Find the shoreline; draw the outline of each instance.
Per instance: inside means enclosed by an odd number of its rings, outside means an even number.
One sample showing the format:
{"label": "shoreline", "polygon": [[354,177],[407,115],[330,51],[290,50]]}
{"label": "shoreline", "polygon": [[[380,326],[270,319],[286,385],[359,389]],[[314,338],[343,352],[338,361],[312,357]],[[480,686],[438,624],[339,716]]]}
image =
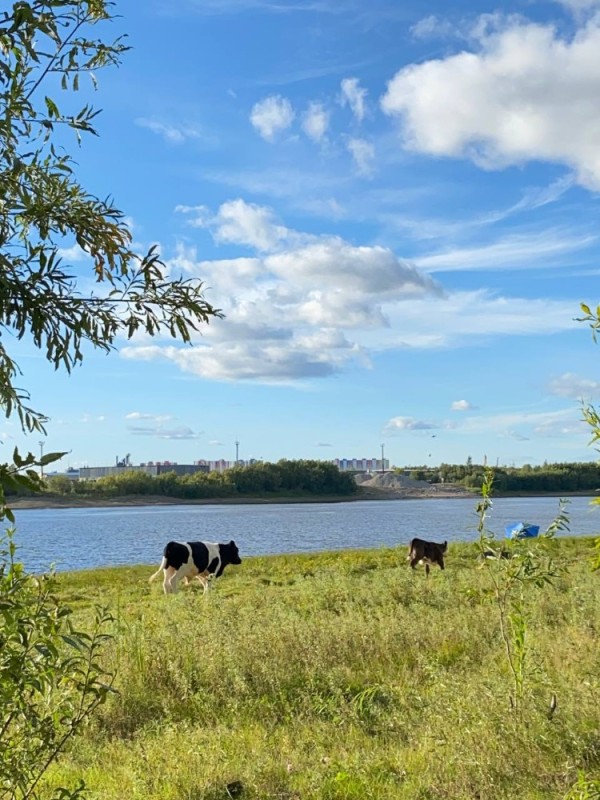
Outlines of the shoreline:
{"label": "shoreline", "polygon": [[[355,495],[346,496],[260,497],[242,497],[190,499],[156,495],[131,495],[108,498],[94,498],[61,496],[51,497],[47,496],[7,499],[7,506],[15,511],[30,509],[35,510],[77,508],[98,508],[154,506],[189,505],[265,505],[281,504],[350,503],[360,501],[391,501],[423,499],[478,499],[480,495],[458,486],[441,486],[437,484],[427,488],[384,489],[361,487]],[[591,491],[557,492],[531,492],[497,493],[491,498],[518,497],[522,498],[535,497],[594,497]]]}

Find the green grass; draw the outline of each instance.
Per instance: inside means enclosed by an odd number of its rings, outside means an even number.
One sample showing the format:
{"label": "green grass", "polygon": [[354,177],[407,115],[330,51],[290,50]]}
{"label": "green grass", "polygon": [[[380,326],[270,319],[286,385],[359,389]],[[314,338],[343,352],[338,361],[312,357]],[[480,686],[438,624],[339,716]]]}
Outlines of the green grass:
{"label": "green grass", "polygon": [[[101,709],[88,729],[73,744],[52,775],[53,782],[84,778],[96,800],[226,800],[230,797],[344,800],[372,798],[407,800],[564,798],[572,788],[572,800],[599,798],[600,762],[600,573],[590,572],[591,539],[561,539],[557,557],[570,568],[553,586],[529,590],[531,669],[524,718],[518,723],[509,705],[511,683],[485,569],[478,568],[475,545],[450,545],[446,571],[433,570],[429,580],[407,568],[405,548],[244,559],[242,566],[228,569],[206,598],[193,586],[175,596],[163,597],[160,580],[149,587],[147,579],[156,566],[95,570],[59,576],[60,593],[84,620],[95,602],[110,605],[116,617],[115,638],[106,658],[117,669],[119,694]],[[553,693],[559,701],[556,713],[549,720],[548,705]]]}

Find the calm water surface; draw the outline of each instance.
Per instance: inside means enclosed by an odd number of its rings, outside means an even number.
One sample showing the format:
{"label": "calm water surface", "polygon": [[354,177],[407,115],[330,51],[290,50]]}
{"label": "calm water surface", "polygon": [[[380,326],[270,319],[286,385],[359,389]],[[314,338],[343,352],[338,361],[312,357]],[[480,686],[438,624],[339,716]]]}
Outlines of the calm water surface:
{"label": "calm water surface", "polygon": [[[414,536],[456,542],[472,541],[477,538],[474,498],[383,501],[363,501],[327,504],[156,506],[105,508],[28,510],[16,510],[18,557],[30,570],[41,571],[54,564],[57,570],[67,570],[142,563],[159,565],[164,544],[170,539],[183,540],[236,541],[243,556],[396,545],[406,543]],[[506,524],[521,520],[547,527],[558,510],[558,498],[502,498],[494,500],[487,527],[502,536]],[[573,497],[568,507],[573,535],[591,535],[600,532],[600,508],[589,507],[591,498]]]}

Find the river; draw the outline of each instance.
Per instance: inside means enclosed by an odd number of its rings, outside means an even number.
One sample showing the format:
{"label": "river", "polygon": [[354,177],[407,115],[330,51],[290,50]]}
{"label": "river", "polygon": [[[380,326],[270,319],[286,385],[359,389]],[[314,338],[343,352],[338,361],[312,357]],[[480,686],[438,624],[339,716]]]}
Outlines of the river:
{"label": "river", "polygon": [[[477,538],[476,499],[435,499],[302,504],[242,505],[187,505],[51,509],[22,509],[15,512],[17,557],[31,571],[45,571],[53,564],[58,571],[135,564],[159,564],[164,544],[170,539],[183,540],[236,541],[242,556],[318,551],[406,544],[414,536],[452,542],[467,542]],[[558,511],[558,497],[502,498],[494,500],[487,527],[502,537],[505,524],[521,520],[546,528]],[[573,497],[568,507],[571,535],[597,535],[600,530],[600,510],[590,506],[591,498]]]}

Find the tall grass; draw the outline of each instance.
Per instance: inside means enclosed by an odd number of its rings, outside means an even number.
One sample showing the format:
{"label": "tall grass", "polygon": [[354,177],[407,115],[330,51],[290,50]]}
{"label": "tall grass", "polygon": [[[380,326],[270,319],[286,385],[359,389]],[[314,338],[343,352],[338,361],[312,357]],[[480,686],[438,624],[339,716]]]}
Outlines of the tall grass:
{"label": "tall grass", "polygon": [[[62,761],[53,779],[83,776],[97,799],[115,800],[124,798],[218,800],[230,798],[323,798],[331,800],[374,798],[483,800],[598,797],[600,774],[600,608],[599,575],[590,571],[591,539],[557,541],[557,557],[570,568],[550,586],[526,588],[530,612],[528,634],[536,668],[530,676],[530,699],[517,726],[510,709],[511,679],[493,609],[493,593],[485,569],[479,569],[475,545],[451,545],[445,572],[433,571],[429,580],[407,568],[404,548],[249,559],[220,578],[207,598],[191,587],[169,598],[145,581],[153,568],[114,569],[63,576],[62,593],[85,618],[94,599],[109,600],[119,625],[109,660],[117,667],[119,696],[110,702]],[[553,694],[558,699],[555,713],[548,712]]]}

